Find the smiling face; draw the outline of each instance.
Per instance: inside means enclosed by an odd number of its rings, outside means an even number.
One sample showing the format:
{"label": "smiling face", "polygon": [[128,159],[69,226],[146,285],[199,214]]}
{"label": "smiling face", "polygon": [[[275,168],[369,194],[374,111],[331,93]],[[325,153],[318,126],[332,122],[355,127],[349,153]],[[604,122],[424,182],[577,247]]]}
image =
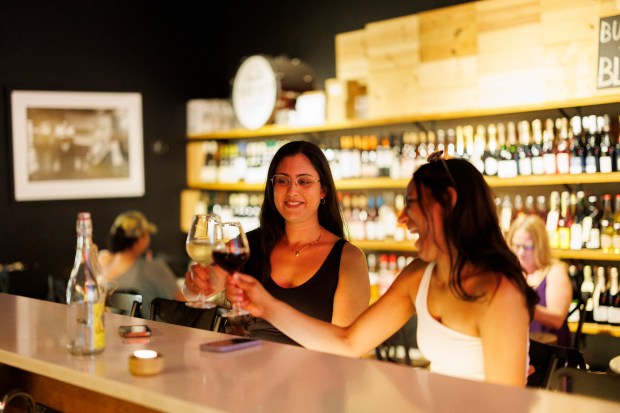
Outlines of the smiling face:
{"label": "smiling face", "polygon": [[302,154],[296,154],[296,155],[283,158],[278,165],[276,169],[276,174],[285,176],[291,179],[290,185],[274,185],[274,203],[278,211],[287,222],[303,222],[311,219],[318,220],[318,210],[321,200],[325,196],[325,192],[320,182],[311,183],[304,186],[298,184],[296,181],[299,177],[306,178],[306,181],[319,181],[319,175],[308,158]]}
{"label": "smiling face", "polygon": [[406,225],[410,233],[418,236],[415,245],[418,250],[420,259],[429,262],[438,260],[439,256],[443,254],[447,254],[447,250],[443,234],[442,209],[440,205],[432,199],[429,191],[424,191],[424,200],[422,205],[416,188],[413,180],[407,186],[406,205],[399,217],[399,222]]}

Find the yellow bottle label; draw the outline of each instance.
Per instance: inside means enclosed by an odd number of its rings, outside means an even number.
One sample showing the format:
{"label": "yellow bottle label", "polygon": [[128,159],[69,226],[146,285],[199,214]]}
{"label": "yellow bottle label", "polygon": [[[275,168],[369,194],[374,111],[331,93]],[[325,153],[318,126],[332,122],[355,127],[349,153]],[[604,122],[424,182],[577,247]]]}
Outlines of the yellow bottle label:
{"label": "yellow bottle label", "polygon": [[103,350],[105,347],[105,338],[104,311],[104,302],[98,302],[94,304],[94,346],[95,350]]}

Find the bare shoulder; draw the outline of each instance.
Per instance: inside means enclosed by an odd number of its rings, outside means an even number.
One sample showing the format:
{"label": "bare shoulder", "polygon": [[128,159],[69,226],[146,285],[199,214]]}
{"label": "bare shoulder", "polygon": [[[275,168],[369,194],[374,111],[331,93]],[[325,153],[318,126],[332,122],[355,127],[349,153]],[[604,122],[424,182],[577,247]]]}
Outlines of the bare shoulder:
{"label": "bare shoulder", "polygon": [[414,281],[416,285],[418,285],[429,263],[426,262],[420,259],[415,259],[404,268],[398,275],[394,282],[398,284],[404,283],[408,284]]}
{"label": "bare shoulder", "polygon": [[515,305],[523,305],[525,302],[525,297],[522,291],[516,285],[503,275],[499,274],[494,274],[497,281],[496,288],[492,291],[490,303],[494,306],[499,306],[511,308],[516,308]]}
{"label": "bare shoulder", "polygon": [[346,261],[352,261],[365,260],[366,258],[365,253],[361,249],[350,242],[345,242],[342,253],[342,259]]}

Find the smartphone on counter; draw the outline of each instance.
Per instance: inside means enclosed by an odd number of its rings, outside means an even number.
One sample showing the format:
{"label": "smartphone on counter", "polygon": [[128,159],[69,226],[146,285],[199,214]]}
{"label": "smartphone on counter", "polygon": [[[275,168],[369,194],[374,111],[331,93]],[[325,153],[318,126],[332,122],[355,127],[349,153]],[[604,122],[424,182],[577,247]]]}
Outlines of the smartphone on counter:
{"label": "smartphone on counter", "polygon": [[220,340],[212,342],[204,343],[200,345],[200,351],[221,352],[228,352],[240,349],[257,346],[261,344],[261,340],[257,340],[248,338],[232,338],[228,339]]}
{"label": "smartphone on counter", "polygon": [[145,325],[132,325],[128,326],[119,326],[118,329],[120,336],[124,338],[132,338],[151,337],[151,331],[149,326]]}

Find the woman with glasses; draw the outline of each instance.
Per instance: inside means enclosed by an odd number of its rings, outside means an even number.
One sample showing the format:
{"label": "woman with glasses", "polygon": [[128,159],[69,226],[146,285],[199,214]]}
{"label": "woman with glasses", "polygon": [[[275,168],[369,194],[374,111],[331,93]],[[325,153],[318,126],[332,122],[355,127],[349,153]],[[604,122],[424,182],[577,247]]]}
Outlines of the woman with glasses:
{"label": "woman with glasses", "polygon": [[297,342],[311,349],[352,356],[363,356],[393,334],[416,312],[418,317],[417,338],[419,349],[430,362],[430,370],[437,373],[477,380],[521,386],[525,386],[527,369],[528,330],[537,295],[526,283],[518,260],[507,245],[500,229],[491,191],[476,168],[467,161],[459,159],[443,160],[440,153],[431,155],[428,162],[416,171],[406,189],[406,207],[398,219],[418,238],[415,243],[420,256],[402,271],[385,294],[350,325],[346,327],[327,324],[302,314],[266,293],[256,280],[243,274],[235,274],[228,282],[233,298],[241,300],[242,306],[256,316],[267,319]]}
{"label": "woman with glasses", "polygon": [[540,299],[539,304],[535,307],[534,319],[530,325],[530,330],[533,338],[545,333],[550,333],[557,336],[557,345],[571,347],[571,341],[570,333],[567,323],[567,316],[572,298],[573,292],[566,264],[558,260],[552,258],[545,224],[540,217],[533,215],[520,215],[513,222],[507,234],[507,241],[519,260],[526,276],[527,283],[535,289]]}
{"label": "woman with glasses", "polygon": [[[265,186],[264,199],[259,218],[260,224],[258,229],[247,233],[250,249],[250,258],[241,271],[251,276],[271,294],[307,316],[340,326],[347,326],[368,307],[370,296],[370,282],[364,253],[359,249],[344,239],[344,225],[336,189],[328,162],[320,148],[314,144],[304,141],[293,141],[282,146],[275,154],[268,169],[268,181]],[[263,318],[250,319],[245,328],[250,337],[293,344],[292,340]],[[187,284],[192,280],[186,277],[186,286],[195,293],[200,289],[213,293],[214,287],[206,282],[207,278],[204,271],[194,285]]]}

